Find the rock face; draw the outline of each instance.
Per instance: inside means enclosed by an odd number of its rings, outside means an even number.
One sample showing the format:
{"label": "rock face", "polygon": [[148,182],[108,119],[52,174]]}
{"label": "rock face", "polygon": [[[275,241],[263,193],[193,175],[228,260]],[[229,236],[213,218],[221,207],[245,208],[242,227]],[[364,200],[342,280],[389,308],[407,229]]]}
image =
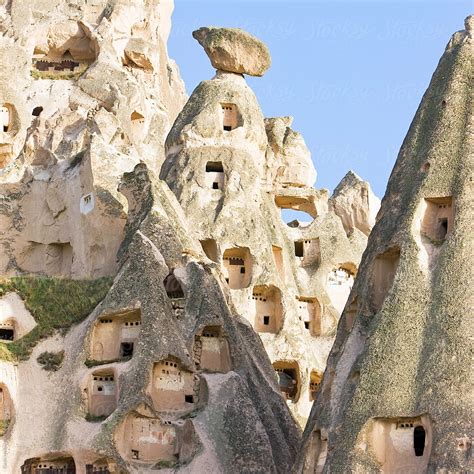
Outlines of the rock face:
{"label": "rock face", "polygon": [[[0,472],[30,474],[46,471],[67,473],[226,472],[288,473],[295,462],[301,431],[292,414],[303,424],[315,397],[343,304],[351,287],[367,238],[356,226],[348,236],[340,217],[330,209],[328,191],[312,189],[316,174],[303,138],[291,129],[291,118],[265,119],[242,74],[218,69],[215,79],[201,83],[187,102],[177,68],[165,52],[173,2],[128,0],[30,1],[11,0],[0,7],[0,49],[3,61],[0,70],[0,428]],[[232,61],[247,73],[263,74],[270,64],[267,50],[244,32],[224,30],[221,40],[210,30],[209,44],[222,44]],[[311,222],[298,219],[286,226],[284,212],[303,213]],[[356,210],[358,227],[370,226]]]}
{"label": "rock face", "polygon": [[470,321],[467,316],[472,308],[473,293],[465,283],[472,280],[473,257],[472,232],[472,158],[473,142],[472,83],[473,40],[470,32],[472,17],[466,20],[466,31],[456,32],[446,48],[402,146],[353,288],[339,325],[322,384],[305,431],[302,453],[295,468],[296,472],[466,472],[472,470],[470,431],[471,393],[472,379],[468,365]]}
{"label": "rock face", "polygon": [[311,154],[304,141],[303,137],[297,132],[292,130],[291,127],[293,121],[293,117],[265,118],[265,127],[269,144],[267,151],[267,162],[271,165],[271,169],[274,174],[271,178],[275,182],[282,186],[292,186],[311,187],[315,183],[317,174],[311,159]]}
{"label": "rock face", "polygon": [[[5,61],[0,71],[1,169],[0,234],[0,434],[0,472],[33,474],[44,470],[83,474],[93,472],[155,472],[160,469],[187,472],[288,472],[294,460],[301,433],[282,397],[274,371],[258,336],[236,310],[219,267],[205,256],[197,235],[169,187],[155,176],[164,159],[164,138],[186,99],[175,64],[167,57],[166,46],[172,2],[106,1],[69,2],[12,1],[2,8],[0,50]],[[254,133],[266,148],[265,130],[262,117]]]}
{"label": "rock face", "polygon": [[[260,336],[280,380],[280,388],[295,418],[304,425],[325,366],[325,361],[332,343],[340,313],[348,296],[367,238],[357,227],[348,237],[342,219],[328,208],[328,191],[311,188],[317,175],[302,136],[290,128],[292,119],[288,117],[264,119],[256,97],[241,75],[219,71],[214,78],[200,83],[177,118],[166,140],[166,157],[160,176],[175,194],[211,265],[221,273],[223,284],[229,288],[232,302],[237,311]],[[357,209],[349,209],[348,214],[355,212],[359,218],[358,225],[370,227],[370,222],[363,222],[365,214]],[[288,220],[300,219],[288,225]]]}
{"label": "rock face", "polygon": [[146,6],[134,1],[118,1],[111,8],[106,1],[80,2],[77,6],[63,2],[22,1],[12,0],[1,16],[3,33],[0,48],[4,61],[0,73],[0,113],[4,122],[0,135],[0,191],[3,198],[0,205],[0,271],[4,276],[31,272],[76,278],[112,275],[116,272],[116,253],[122,240],[127,214],[127,202],[116,190],[122,173],[143,160],[151,170],[158,170],[164,157],[163,144],[166,134],[186,99],[183,85],[174,62],[167,57],[166,44],[169,27],[169,7],[158,1],[148,2]]}
{"label": "rock face", "polygon": [[262,76],[269,68],[271,64],[271,58],[268,49],[265,44],[250,34],[238,28],[227,28],[203,27],[193,32],[193,36],[204,49],[210,60],[212,65],[218,70],[240,74],[245,74],[253,76]]}
{"label": "rock face", "polygon": [[356,228],[368,236],[372,228],[375,224],[377,214],[380,207],[380,201],[371,190],[370,185],[350,170],[336,188],[329,201],[329,206],[341,219],[345,230],[348,235]]}

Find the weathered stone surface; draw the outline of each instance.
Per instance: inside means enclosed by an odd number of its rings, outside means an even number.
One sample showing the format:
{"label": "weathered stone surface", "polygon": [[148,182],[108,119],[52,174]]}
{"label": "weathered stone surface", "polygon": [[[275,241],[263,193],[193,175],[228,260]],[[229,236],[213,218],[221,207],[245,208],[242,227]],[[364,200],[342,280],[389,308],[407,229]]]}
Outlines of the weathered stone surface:
{"label": "weathered stone surface", "polygon": [[[287,402],[292,412],[302,426],[305,422],[311,407],[310,381],[312,372],[322,374],[341,310],[350,289],[352,275],[344,284],[330,280],[342,264],[354,275],[366,243],[366,235],[357,228],[348,236],[338,215],[328,209],[328,192],[310,187],[317,176],[308,150],[301,135],[291,130],[291,118],[264,119],[256,98],[242,77],[231,73],[219,72],[212,80],[202,82],[194,91],[173,125],[166,142],[166,157],[160,175],[177,197],[207,256],[229,281],[231,299],[237,310],[259,333],[271,361],[297,361],[300,384],[297,400]],[[239,258],[244,261],[243,280],[236,283],[227,275],[225,253],[229,249],[241,253]],[[304,223],[289,227],[280,214],[286,209],[302,211]],[[312,330],[302,314],[308,299],[319,321]],[[311,243],[306,259],[295,255],[296,243]],[[264,315],[280,322],[270,329],[259,325]],[[276,309],[256,309],[257,302],[272,301]]]}
{"label": "weathered stone surface", "polygon": [[241,29],[235,28],[202,27],[193,32],[193,36],[200,44],[204,49],[212,64],[216,69],[239,74],[245,74],[253,76],[262,76],[269,68],[271,64],[271,59],[269,51],[265,44],[250,34]]}
{"label": "weathered stone surface", "polygon": [[[187,103],[177,66],[166,56],[172,1],[98,0],[80,2],[10,0],[0,11],[0,67],[0,339],[0,447],[2,472],[35,472],[38,463],[73,472],[155,472],[160,469],[184,472],[253,472],[288,473],[294,461],[301,431],[324,368],[340,314],[367,239],[357,227],[347,236],[341,218],[328,208],[329,192],[312,188],[316,174],[302,136],[291,130],[291,118],[265,120],[256,98],[240,73],[219,69],[212,80],[200,83]],[[253,39],[237,43],[228,51],[230,60],[249,73],[262,74],[270,64],[267,49]],[[286,401],[272,363],[290,363],[297,391]],[[310,217],[289,227],[280,216],[287,208]],[[238,31],[224,37],[224,47],[232,36],[252,38]]]}
{"label": "weathered stone surface", "polygon": [[336,188],[329,201],[330,208],[341,218],[344,228],[348,234],[352,233],[355,227],[368,236],[372,228],[375,224],[377,214],[380,207],[380,200],[375,196],[370,187],[369,183],[364,181],[352,171],[349,171]]}
{"label": "weathered stone surface", "polygon": [[267,160],[271,168],[271,174],[276,185],[282,185],[310,187],[314,185],[317,174],[311,159],[311,154],[301,134],[292,130],[291,125],[293,121],[293,117],[280,117],[278,118],[269,118],[265,119],[265,127],[269,144],[267,155]]}
{"label": "weathered stone surface", "polygon": [[146,41],[141,38],[131,38],[128,42],[124,50],[125,55],[127,64],[133,65],[142,69],[152,71],[153,69],[153,62],[152,57],[154,54],[153,45]]}
{"label": "weathered stone surface", "polygon": [[[0,14],[0,49],[4,62],[0,70],[0,165],[0,297],[0,430],[1,472],[31,472],[40,461],[63,472],[65,464],[73,472],[152,472],[167,468],[182,472],[227,472],[230,465],[241,471],[287,473],[294,461],[301,433],[279,391],[274,371],[258,336],[234,306],[220,268],[203,253],[195,226],[190,223],[172,191],[157,176],[165,158],[165,136],[187,98],[176,67],[166,54],[172,1],[92,0],[86,3],[34,0],[27,2],[12,0]],[[216,79],[200,86],[207,100],[188,105],[201,113],[200,120],[179,120],[168,140],[170,150],[201,143],[199,136],[208,138],[210,147],[224,138],[221,122],[213,119],[223,103],[238,97],[242,103],[241,118],[253,127],[248,136],[243,127],[233,133],[235,144],[248,140],[249,146],[241,155],[257,152],[263,174],[267,144],[263,117],[253,94],[238,74],[219,72]],[[155,367],[166,360],[176,371],[164,381]],[[205,366],[206,359],[223,358],[219,371]],[[221,94],[218,83],[233,83],[235,88]],[[56,289],[68,285],[72,295],[68,299]],[[85,46],[97,45],[89,56]],[[166,383],[172,390],[161,390]]]}
{"label": "weathered stone surface", "polygon": [[[104,15],[107,4],[99,0],[77,8],[66,3],[55,6],[37,0],[24,5],[14,0],[6,15],[10,20],[7,34],[0,40],[0,49],[5,60],[0,72],[0,103],[10,106],[11,127],[0,135],[0,189],[5,199],[0,222],[1,272],[7,275],[30,272],[77,278],[115,274],[116,268],[116,253],[122,239],[126,216],[126,200],[116,190],[122,173],[129,170],[141,160],[157,172],[164,157],[163,145],[165,136],[186,98],[183,85],[175,65],[167,56],[165,42],[168,34],[170,9],[150,3],[147,7],[136,2],[120,1]],[[80,63],[80,71],[57,75],[53,67],[73,66]],[[22,20],[30,15],[37,19],[26,26]],[[127,57],[133,62],[132,67],[122,65]],[[84,207],[84,198],[91,203]],[[5,183],[15,183],[14,189]],[[49,64],[48,71],[40,68]]]}
{"label": "weathered stone surface", "polygon": [[473,295],[466,282],[471,281],[474,264],[472,211],[473,90],[473,39],[467,32],[457,32],[450,40],[426,91],[398,155],[375,226],[370,236],[355,283],[340,322],[320,391],[305,430],[302,450],[294,472],[378,472],[464,472],[472,470],[470,451],[472,374],[466,361],[473,346],[469,339],[472,323],[467,316],[472,309]]}

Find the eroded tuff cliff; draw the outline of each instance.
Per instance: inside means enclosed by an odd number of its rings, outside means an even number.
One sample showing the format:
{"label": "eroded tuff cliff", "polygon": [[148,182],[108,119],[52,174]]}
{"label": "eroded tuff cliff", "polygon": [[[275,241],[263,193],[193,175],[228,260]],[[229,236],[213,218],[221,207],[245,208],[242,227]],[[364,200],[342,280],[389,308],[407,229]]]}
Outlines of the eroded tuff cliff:
{"label": "eroded tuff cliff", "polygon": [[[218,70],[215,79],[201,83],[187,103],[178,71],[166,52],[172,1],[96,0],[73,3],[13,0],[1,5],[0,132],[0,242],[0,453],[0,472],[152,472],[158,469],[191,472],[288,472],[294,461],[301,433],[287,406],[302,425],[317,391],[342,306],[349,293],[377,206],[368,184],[349,172],[330,199],[327,191],[311,188],[317,175],[302,136],[291,129],[291,117],[264,119],[256,98],[241,73],[261,75],[271,66],[267,47],[240,29],[202,28],[197,35]],[[306,212],[310,222],[284,222],[279,214],[287,210]]]}
{"label": "eroded tuff cliff", "polygon": [[[221,52],[223,47],[216,37],[226,44],[226,29],[210,29],[216,47],[206,49],[213,65],[228,69],[218,69],[214,78],[200,82],[177,118],[166,140],[166,158],[160,175],[177,197],[211,264],[221,269],[229,287],[233,304],[259,334],[280,380],[281,389],[295,418],[304,426],[322,375],[338,321],[351,287],[379,205],[368,184],[351,172],[341,182],[331,200],[327,191],[312,188],[317,174],[302,135],[291,129],[292,117],[264,118],[256,97],[243,76],[233,71],[254,71],[255,52],[263,49],[258,40],[246,34],[235,54],[239,60],[239,68]],[[210,31],[203,28],[194,33],[204,45],[211,40],[201,37]],[[233,39],[239,33],[229,30]],[[286,219],[288,210],[295,215]]]}
{"label": "eroded tuff cliff", "polygon": [[162,145],[171,125],[186,99],[183,85],[174,62],[167,57],[166,43],[169,33],[172,2],[107,1],[51,2],[13,0],[2,5],[0,50],[2,57],[0,72],[0,100],[2,123],[0,134],[0,190],[2,197],[0,212],[0,271],[4,276],[26,272],[41,272],[48,275],[77,278],[113,275],[116,271],[116,253],[122,239],[127,212],[125,199],[116,190],[121,174],[143,160],[156,173],[164,157]]}
{"label": "eroded tuff cliff", "polygon": [[274,372],[257,335],[237,314],[218,270],[208,262],[173,193],[156,177],[164,158],[164,139],[186,98],[177,70],[165,51],[173,2],[165,1],[26,2],[12,1],[2,6],[2,66],[0,70],[1,209],[0,354],[0,471],[5,473],[70,472],[139,472],[169,469],[191,472],[287,472],[295,458],[300,432],[282,398]]}
{"label": "eroded tuff cliff", "polygon": [[466,30],[453,34],[439,63],[403,143],[388,184],[376,225],[373,229],[352,291],[340,322],[321,387],[304,434],[303,447],[295,472],[472,472],[472,376],[468,362],[471,348],[473,290],[469,283],[473,277],[473,124],[472,65],[474,18],[469,16],[465,21]]}

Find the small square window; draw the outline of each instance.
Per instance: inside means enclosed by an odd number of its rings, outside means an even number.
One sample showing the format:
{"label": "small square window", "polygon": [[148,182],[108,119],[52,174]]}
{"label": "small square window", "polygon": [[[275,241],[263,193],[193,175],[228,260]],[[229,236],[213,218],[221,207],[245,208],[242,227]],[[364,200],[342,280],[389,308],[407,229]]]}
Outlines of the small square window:
{"label": "small square window", "polygon": [[240,273],[243,274],[245,274],[245,267],[241,267],[240,269]]}
{"label": "small square window", "polygon": [[194,403],[194,396],[192,395],[185,395],[185,402],[188,403]]}
{"label": "small square window", "polygon": [[219,189],[219,183],[217,182],[213,182],[212,185],[212,189]]}
{"label": "small square window", "polygon": [[133,354],[134,347],[134,343],[132,342],[123,342],[125,343],[121,343],[120,350],[121,357],[124,358],[131,357]]}
{"label": "small square window", "polygon": [[225,130],[223,131],[231,131],[232,129],[232,127],[228,125],[224,125],[223,129]]}
{"label": "small square window", "polygon": [[265,325],[269,325],[270,320],[270,316],[264,316],[263,319],[263,324]]}

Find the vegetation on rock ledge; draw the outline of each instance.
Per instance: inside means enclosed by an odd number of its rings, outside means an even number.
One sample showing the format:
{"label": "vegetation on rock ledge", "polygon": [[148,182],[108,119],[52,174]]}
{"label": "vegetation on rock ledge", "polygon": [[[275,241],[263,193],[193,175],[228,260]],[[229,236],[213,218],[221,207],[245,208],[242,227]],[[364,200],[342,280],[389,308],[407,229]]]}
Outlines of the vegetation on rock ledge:
{"label": "vegetation on rock ledge", "polygon": [[33,349],[39,341],[51,336],[58,330],[66,331],[72,326],[85,319],[105,296],[112,285],[112,278],[106,277],[93,280],[74,280],[55,278],[27,276],[0,280],[0,297],[10,292],[16,292],[21,298],[37,323],[36,327],[22,338],[10,344],[0,344],[0,359],[12,361],[28,359]]}

